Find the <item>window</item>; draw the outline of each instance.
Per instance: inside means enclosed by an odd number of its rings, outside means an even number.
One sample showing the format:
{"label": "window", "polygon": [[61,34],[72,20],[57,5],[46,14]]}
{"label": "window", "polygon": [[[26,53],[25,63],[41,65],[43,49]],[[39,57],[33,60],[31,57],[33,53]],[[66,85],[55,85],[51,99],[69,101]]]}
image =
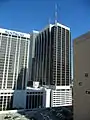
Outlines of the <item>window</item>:
{"label": "window", "polygon": [[85,77],[88,77],[88,73],[85,73]]}
{"label": "window", "polygon": [[90,90],[88,90],[87,89],[86,94],[90,94]]}
{"label": "window", "polygon": [[82,86],[82,82],[79,82],[79,86]]}

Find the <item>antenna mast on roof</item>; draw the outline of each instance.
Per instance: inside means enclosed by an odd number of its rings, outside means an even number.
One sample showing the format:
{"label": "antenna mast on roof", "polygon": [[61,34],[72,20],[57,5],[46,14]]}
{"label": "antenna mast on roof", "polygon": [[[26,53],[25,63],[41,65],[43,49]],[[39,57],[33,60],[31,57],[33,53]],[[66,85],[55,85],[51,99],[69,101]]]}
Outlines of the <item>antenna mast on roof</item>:
{"label": "antenna mast on roof", "polygon": [[57,22],[57,4],[55,4],[55,25]]}

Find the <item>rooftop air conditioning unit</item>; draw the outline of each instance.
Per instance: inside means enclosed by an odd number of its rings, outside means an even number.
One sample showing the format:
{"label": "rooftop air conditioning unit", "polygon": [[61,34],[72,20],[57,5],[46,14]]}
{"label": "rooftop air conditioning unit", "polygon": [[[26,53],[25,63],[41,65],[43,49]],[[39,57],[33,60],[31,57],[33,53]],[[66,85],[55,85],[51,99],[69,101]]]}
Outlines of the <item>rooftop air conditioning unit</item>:
{"label": "rooftop air conditioning unit", "polygon": [[38,88],[39,86],[39,82],[35,81],[33,81],[33,86],[34,88]]}

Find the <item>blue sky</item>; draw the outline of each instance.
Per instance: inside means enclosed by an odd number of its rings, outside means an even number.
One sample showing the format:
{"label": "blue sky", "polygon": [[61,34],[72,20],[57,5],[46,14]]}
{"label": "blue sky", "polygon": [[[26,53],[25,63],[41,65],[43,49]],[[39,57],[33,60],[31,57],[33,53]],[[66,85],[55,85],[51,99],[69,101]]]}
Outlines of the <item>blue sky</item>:
{"label": "blue sky", "polygon": [[[90,0],[0,0],[0,26],[1,28],[5,28],[14,30],[24,32],[30,32],[34,29],[36,30],[40,30],[44,28],[49,22],[49,18],[52,24],[53,23],[55,19],[55,4],[59,5],[58,6],[58,11],[57,9],[58,15],[58,22],[61,22],[59,23],[64,24],[70,27],[71,29],[72,40],[82,34],[90,30]],[[73,67],[71,68],[73,69]],[[71,71],[73,72],[73,70]]]}
{"label": "blue sky", "polygon": [[10,29],[16,30],[24,32],[31,32],[33,29],[40,30],[46,26],[49,22],[49,18],[51,19],[51,23],[53,23],[55,18],[54,16],[55,10],[55,3],[58,4],[58,20],[59,22],[68,26],[71,28],[72,38],[72,39],[90,30],[90,0],[0,0],[0,27]]}

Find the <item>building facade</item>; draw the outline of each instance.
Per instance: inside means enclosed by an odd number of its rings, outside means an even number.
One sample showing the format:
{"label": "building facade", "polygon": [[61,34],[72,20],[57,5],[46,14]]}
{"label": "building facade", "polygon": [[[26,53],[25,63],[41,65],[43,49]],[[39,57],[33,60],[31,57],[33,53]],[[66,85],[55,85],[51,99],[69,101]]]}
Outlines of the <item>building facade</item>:
{"label": "building facade", "polygon": [[[18,90],[25,90],[27,85],[28,73],[28,67],[29,53],[30,39],[30,35],[25,33],[18,32],[0,28],[0,110],[2,110],[11,109],[13,104],[13,100],[16,92]],[[14,92],[15,90],[15,93]]]}
{"label": "building facade", "polygon": [[47,89],[42,87],[40,88],[28,88],[26,94],[26,109],[30,109],[39,108],[45,108],[50,107],[50,94],[51,90],[49,89]]}
{"label": "building facade", "polygon": [[75,39],[74,40],[74,51],[73,55],[74,59],[73,57],[74,63],[73,61],[74,65],[73,63],[74,67],[73,65],[74,80],[73,93],[73,98],[74,104],[73,102],[74,110],[74,120],[90,120],[90,105],[89,107],[90,103],[90,53],[89,55],[90,47],[90,31],[80,36]]}
{"label": "building facade", "polygon": [[62,87],[62,85],[59,89],[58,89],[53,90],[52,88],[51,93],[51,107],[55,107],[64,106],[72,106],[72,90],[69,86],[65,87]]}
{"label": "building facade", "polygon": [[67,27],[58,23],[57,24],[51,25],[51,24],[47,27],[44,30],[40,31],[35,39],[35,53],[34,62],[33,79],[31,80],[38,81],[39,81],[41,85],[51,85],[62,86],[66,86],[70,85],[71,81],[71,37],[70,28]]}
{"label": "building facade", "polygon": [[40,84],[40,86],[49,86],[49,87],[51,90],[50,105],[51,107],[66,106],[71,106],[72,104],[72,90],[70,86],[71,86],[71,35],[70,28],[68,28],[68,27],[58,23],[54,24],[51,24],[47,26],[47,27],[42,30],[38,32],[37,36],[35,38],[35,42],[34,47],[35,47],[33,60],[32,68],[33,68],[31,81],[38,81]]}

